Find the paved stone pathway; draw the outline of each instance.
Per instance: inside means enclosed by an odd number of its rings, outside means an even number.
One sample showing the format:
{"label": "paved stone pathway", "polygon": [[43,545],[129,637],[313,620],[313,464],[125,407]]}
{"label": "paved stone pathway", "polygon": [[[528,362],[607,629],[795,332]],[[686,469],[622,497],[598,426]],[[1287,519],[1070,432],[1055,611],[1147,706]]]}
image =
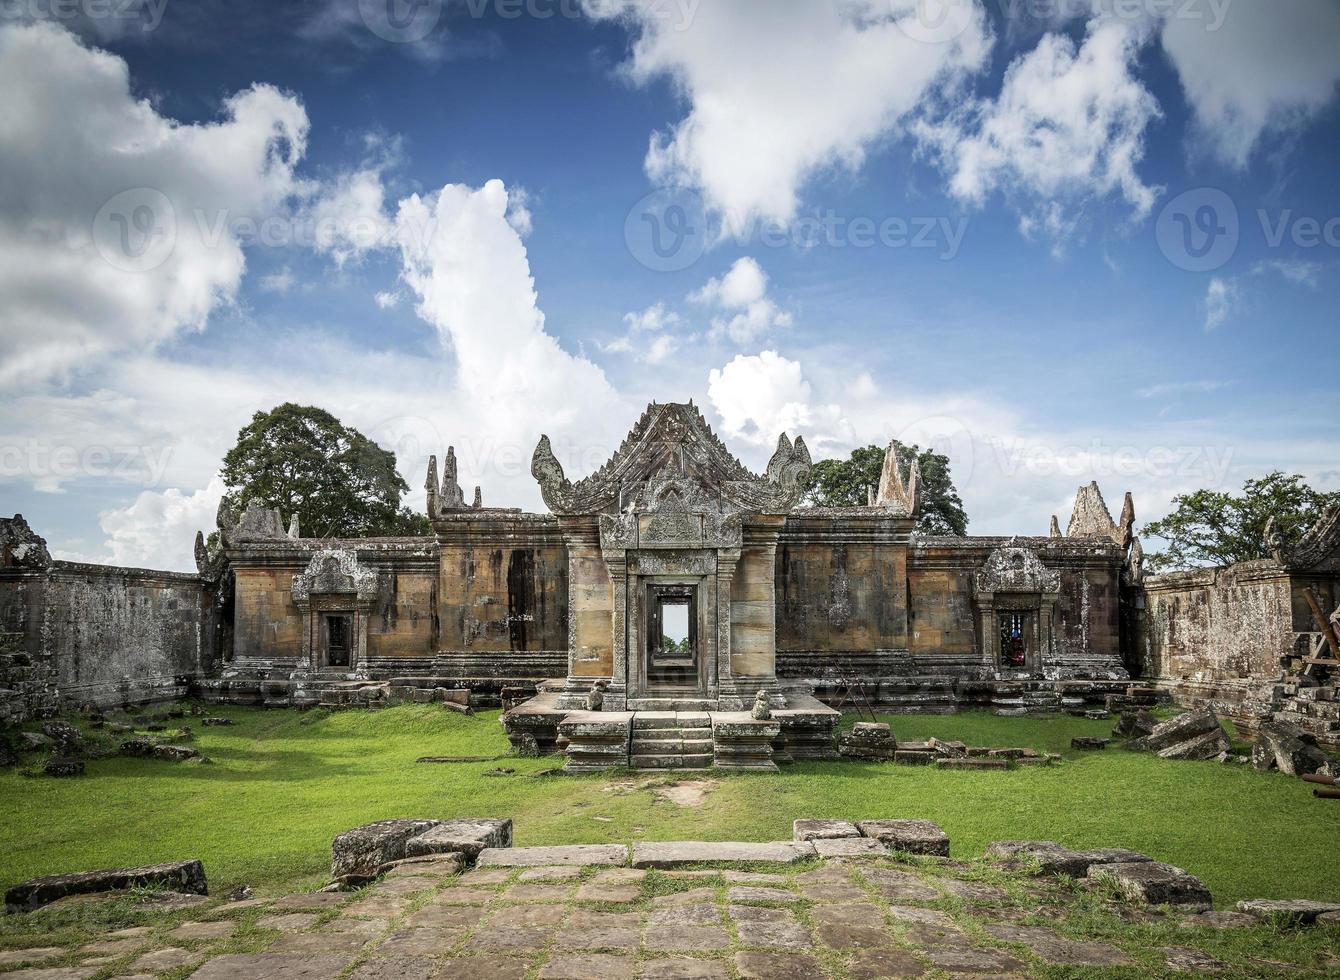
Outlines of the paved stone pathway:
{"label": "paved stone pathway", "polygon": [[[609,850],[587,851],[599,864],[579,865],[551,850],[518,849],[508,866],[487,864],[458,875],[449,860],[401,865],[385,878],[356,893],[298,895],[215,905],[177,914],[162,926],[118,930],[73,950],[50,944],[0,952],[1,980],[94,980],[189,975],[195,980],[507,980],[861,980],[929,976],[971,977],[1030,976],[1052,967],[1073,970],[1125,968],[1127,977],[1158,970],[1208,975],[1231,967],[1193,944],[1196,936],[1252,926],[1229,913],[1169,914],[1165,921],[1178,943],[1141,950],[1067,936],[1061,922],[1077,897],[1065,884],[986,870],[986,866],[929,858],[910,865],[888,856],[832,859],[761,871],[613,867]],[[1124,907],[1111,904],[1112,922]]]}

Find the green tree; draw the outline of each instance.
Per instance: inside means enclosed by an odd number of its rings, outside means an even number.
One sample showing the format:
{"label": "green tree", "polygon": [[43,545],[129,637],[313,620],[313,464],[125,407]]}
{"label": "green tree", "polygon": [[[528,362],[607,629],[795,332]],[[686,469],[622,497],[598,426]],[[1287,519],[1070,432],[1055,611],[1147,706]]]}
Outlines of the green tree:
{"label": "green tree", "polygon": [[321,408],[285,403],[268,412],[258,412],[240,432],[235,446],[224,457],[221,476],[226,485],[225,502],[239,514],[253,501],[278,509],[286,518],[297,513],[304,536],[345,537],[430,534],[429,520],[400,504],[409,487],[396,470],[395,456]]}
{"label": "green tree", "polygon": [[[913,445],[907,446],[895,441],[895,450],[905,469],[913,457],[917,459],[921,475],[920,486],[921,510],[916,529],[926,535],[965,535],[969,521],[952,480],[949,460],[945,455]],[[886,451],[874,445],[855,449],[847,460],[825,460],[814,464],[811,485],[806,498],[811,505],[822,507],[847,507],[868,505],[869,488],[878,488]]]}
{"label": "green tree", "polygon": [[1275,471],[1260,479],[1247,480],[1240,494],[1203,489],[1173,498],[1173,509],[1168,515],[1147,525],[1141,534],[1167,540],[1167,549],[1146,556],[1146,566],[1152,571],[1166,571],[1208,566],[1220,566],[1270,557],[1265,538],[1266,527],[1272,516],[1285,547],[1293,547],[1329,507],[1340,505],[1340,492],[1318,492],[1306,484],[1303,477]]}

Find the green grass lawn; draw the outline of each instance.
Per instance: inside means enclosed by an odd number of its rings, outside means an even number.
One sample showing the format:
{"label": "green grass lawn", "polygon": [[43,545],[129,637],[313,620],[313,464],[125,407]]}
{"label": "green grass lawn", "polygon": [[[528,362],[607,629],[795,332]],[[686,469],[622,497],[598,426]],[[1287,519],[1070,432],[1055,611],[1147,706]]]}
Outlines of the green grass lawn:
{"label": "green grass lawn", "polygon": [[[198,857],[204,861],[215,893],[246,883],[264,894],[316,885],[327,872],[331,837],[361,823],[392,817],[508,816],[514,819],[516,845],[668,839],[788,839],[793,818],[930,818],[949,831],[955,855],[974,857],[997,838],[1053,839],[1072,846],[1127,846],[1188,869],[1206,880],[1221,907],[1246,897],[1298,897],[1340,901],[1340,866],[1317,855],[1340,839],[1340,803],[1312,798],[1309,786],[1295,779],[1212,763],[1169,762],[1115,748],[1091,754],[1070,751],[1072,736],[1105,734],[1112,723],[1070,718],[1002,719],[986,713],[887,717],[899,738],[939,737],[989,745],[1021,745],[1064,754],[1065,761],[1052,767],[1001,772],[943,772],[928,768],[845,762],[795,764],[774,775],[683,775],[712,782],[702,805],[686,807],[657,797],[654,786],[675,780],[643,773],[580,777],[542,774],[562,761],[550,758],[416,765],[423,755],[503,755],[508,748],[495,711],[468,718],[427,705],[327,715],[236,708],[215,712],[235,719],[234,727],[198,728],[194,742],[215,764],[190,765],[119,757],[90,761],[84,778],[60,780],[0,770],[0,887],[43,874]],[[513,775],[484,775],[499,764],[516,769]]]}

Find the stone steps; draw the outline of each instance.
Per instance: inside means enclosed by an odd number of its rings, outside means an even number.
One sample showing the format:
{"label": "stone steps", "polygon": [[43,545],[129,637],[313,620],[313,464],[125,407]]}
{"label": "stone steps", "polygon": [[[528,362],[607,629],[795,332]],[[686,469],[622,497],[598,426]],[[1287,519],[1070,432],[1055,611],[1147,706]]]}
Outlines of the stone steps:
{"label": "stone steps", "polygon": [[630,765],[636,769],[704,769],[712,767],[714,751],[711,716],[705,712],[654,711],[635,713],[632,723],[630,751]]}

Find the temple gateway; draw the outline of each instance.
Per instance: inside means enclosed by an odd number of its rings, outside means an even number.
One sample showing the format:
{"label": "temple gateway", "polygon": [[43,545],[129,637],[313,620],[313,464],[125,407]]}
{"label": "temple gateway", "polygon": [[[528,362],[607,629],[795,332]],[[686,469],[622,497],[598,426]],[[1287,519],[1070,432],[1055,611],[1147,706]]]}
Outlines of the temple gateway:
{"label": "temple gateway", "polygon": [[759,765],[831,754],[840,709],[867,704],[885,711],[950,712],[969,704],[1011,713],[1085,709],[1130,696],[1133,687],[1215,707],[1247,723],[1280,711],[1309,717],[1322,740],[1340,740],[1340,721],[1288,703],[1292,692],[1266,687],[1322,643],[1312,607],[1332,610],[1340,597],[1340,513],[1332,514],[1297,547],[1263,562],[1145,579],[1130,494],[1114,521],[1095,483],[1080,489],[1065,533],[1054,518],[1046,536],[933,537],[917,533],[920,474],[890,453],[866,506],[828,509],[801,506],[812,463],[803,438],[782,435],[764,473],[752,473],[722,444],[693,404],[651,404],[608,462],[591,475],[570,480],[542,436],[531,462],[548,514],[485,506],[478,488],[467,503],[452,450],[428,462],[427,505],[432,537],[315,540],[264,507],[219,514],[217,547],[198,537],[196,576],[53,561],[21,517],[1,522],[0,618],[28,653],[0,679],[10,716],[41,712],[56,702],[123,703],[188,694],[229,703],[312,705],[452,698],[505,706],[508,734],[522,751],[567,750],[570,768],[622,765]]}

